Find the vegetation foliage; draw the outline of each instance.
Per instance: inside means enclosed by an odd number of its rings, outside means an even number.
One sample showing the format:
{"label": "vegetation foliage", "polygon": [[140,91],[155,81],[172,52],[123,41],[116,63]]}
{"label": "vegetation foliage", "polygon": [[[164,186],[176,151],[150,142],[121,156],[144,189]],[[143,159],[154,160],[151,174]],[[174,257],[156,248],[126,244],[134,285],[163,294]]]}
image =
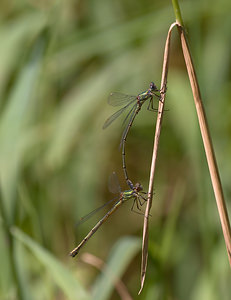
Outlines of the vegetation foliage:
{"label": "vegetation foliage", "polygon": [[[0,200],[1,217],[0,238],[0,299],[120,299],[115,289],[111,273],[122,280],[133,298],[138,299],[140,272],[142,224],[142,216],[130,212],[131,204],[127,203],[94,236],[74,260],[67,255],[98,220],[99,215],[78,227],[74,226],[82,216],[114,197],[107,190],[108,177],[114,170],[119,175],[122,189],[126,188],[123,178],[120,153],[118,149],[122,128],[122,120],[104,131],[101,126],[113,110],[106,103],[108,94],[113,91],[135,94],[147,89],[150,81],[160,84],[164,42],[169,26],[175,19],[170,1],[109,1],[105,0],[33,1],[2,1],[0,5]],[[230,271],[220,224],[200,135],[188,79],[177,35],[173,36],[170,63],[166,107],[160,145],[150,230],[150,243],[148,269],[144,289],[139,299],[230,299],[229,279]],[[231,95],[230,70],[230,13],[231,5],[229,0],[213,1],[183,1],[182,10],[200,83],[226,198],[230,200],[230,118],[231,110],[229,100]],[[134,181],[140,181],[147,190],[156,116],[143,107],[130,131],[126,149],[129,174]],[[109,273],[97,270],[92,265],[81,262],[81,254],[86,251],[99,257],[108,265]]]}

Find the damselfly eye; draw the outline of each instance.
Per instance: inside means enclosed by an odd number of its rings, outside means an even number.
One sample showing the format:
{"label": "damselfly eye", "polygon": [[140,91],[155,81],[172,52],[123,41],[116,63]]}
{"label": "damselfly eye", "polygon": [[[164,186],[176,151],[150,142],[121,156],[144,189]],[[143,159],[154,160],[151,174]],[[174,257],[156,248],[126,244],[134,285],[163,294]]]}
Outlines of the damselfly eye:
{"label": "damselfly eye", "polygon": [[135,186],[135,190],[138,192],[143,190],[143,188],[141,184],[140,183],[136,183]]}
{"label": "damselfly eye", "polygon": [[158,90],[156,86],[152,81],[150,84],[150,89],[154,91],[157,91]]}

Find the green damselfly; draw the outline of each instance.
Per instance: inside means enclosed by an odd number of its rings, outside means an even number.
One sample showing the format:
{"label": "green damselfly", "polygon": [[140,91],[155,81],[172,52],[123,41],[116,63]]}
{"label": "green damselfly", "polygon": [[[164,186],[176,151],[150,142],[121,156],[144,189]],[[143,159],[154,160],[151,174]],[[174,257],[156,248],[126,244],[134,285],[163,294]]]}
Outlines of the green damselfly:
{"label": "green damselfly", "polygon": [[122,163],[125,179],[128,185],[132,189],[134,189],[134,186],[131,180],[129,179],[126,166],[125,157],[125,145],[128,133],[133,123],[136,116],[139,112],[143,104],[149,99],[148,110],[158,111],[153,106],[153,97],[155,96],[161,102],[161,96],[156,93],[161,91],[157,89],[155,84],[151,81],[149,89],[141,93],[137,96],[127,95],[122,93],[116,92],[111,93],[108,98],[108,104],[112,106],[117,106],[126,105],[123,107],[108,118],[103,125],[103,129],[107,128],[110,124],[122,114],[127,108],[131,106],[130,110],[127,115],[124,121],[127,125],[122,135],[121,141],[122,151]]}
{"label": "green damselfly", "polygon": [[[146,200],[141,194],[143,189],[141,185],[137,182],[133,188],[133,189],[122,191],[115,173],[114,172],[110,178],[110,183],[109,188],[111,192],[115,193],[119,193],[119,196],[108,202],[110,202],[114,200],[115,202],[113,206],[98,222],[90,231],[77,247],[73,249],[70,253],[70,256],[75,257],[78,253],[80,250],[85,244],[93,235],[108,218],[126,201],[132,199],[133,201],[132,210],[135,204],[139,210],[139,206],[143,204]],[[84,221],[87,219],[94,213],[100,209],[106,205],[104,205],[98,209],[95,210],[80,220],[80,222]]]}

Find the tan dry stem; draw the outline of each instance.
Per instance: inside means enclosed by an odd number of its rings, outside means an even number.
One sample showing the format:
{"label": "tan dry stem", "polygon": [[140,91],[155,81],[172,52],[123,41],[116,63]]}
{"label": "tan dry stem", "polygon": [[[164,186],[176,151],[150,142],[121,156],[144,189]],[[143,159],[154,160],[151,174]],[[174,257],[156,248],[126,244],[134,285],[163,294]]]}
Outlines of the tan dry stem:
{"label": "tan dry stem", "polygon": [[212,183],[217,205],[222,228],[227,250],[230,265],[231,267],[231,233],[229,220],[225,202],[222,187],[218,169],[214,152],[212,142],[210,135],[207,121],[201,97],[199,86],[196,75],[190,52],[188,45],[183,28],[179,23],[178,28],[181,40],[182,49],[191,86],[192,90],[198,118],[201,133],[202,137],[207,160]]}
{"label": "tan dry stem", "polygon": [[143,288],[145,279],[148,255],[148,224],[151,206],[152,206],[153,188],[157,154],[162,122],[164,108],[165,92],[167,81],[168,68],[169,54],[170,40],[172,29],[177,25],[180,35],[182,48],[188,74],[192,90],[202,137],[212,183],[222,227],[224,237],[228,254],[229,262],[231,267],[231,233],[229,219],[227,211],[222,188],[219,174],[211,138],[209,132],[207,121],[202,101],[198,82],[189,49],[183,28],[179,23],[173,23],[170,27],[167,37],[165,47],[163,66],[161,86],[162,96],[159,105],[155,134],[153,152],[152,160],[148,193],[148,200],[146,208],[144,220],[143,235],[142,253],[141,276],[141,287],[139,293],[140,294]]}
{"label": "tan dry stem", "polygon": [[165,45],[162,74],[161,87],[161,100],[159,103],[155,134],[152,161],[151,166],[148,193],[148,199],[144,218],[143,235],[142,252],[141,275],[141,287],[139,293],[140,294],[143,288],[145,279],[147,265],[148,253],[148,224],[151,206],[152,206],[153,191],[154,177],[156,165],[156,161],[159,141],[163,116],[165,96],[166,94],[167,79],[168,69],[169,55],[170,45],[170,41],[172,29],[177,25],[174,22],[170,27],[168,33]]}

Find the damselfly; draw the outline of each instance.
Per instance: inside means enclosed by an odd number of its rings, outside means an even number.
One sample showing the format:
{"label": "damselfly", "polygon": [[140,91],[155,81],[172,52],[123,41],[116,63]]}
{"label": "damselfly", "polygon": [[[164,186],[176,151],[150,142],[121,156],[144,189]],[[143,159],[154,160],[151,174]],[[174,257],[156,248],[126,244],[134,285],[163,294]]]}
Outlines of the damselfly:
{"label": "damselfly", "polygon": [[[104,216],[90,231],[87,235],[76,248],[75,248],[70,252],[70,256],[75,257],[78,253],[79,251],[92,236],[109,217],[126,201],[132,199],[133,201],[132,210],[135,203],[137,207],[139,210],[139,206],[143,204],[146,199],[139,193],[143,190],[142,186],[138,183],[136,183],[132,190],[127,190],[122,192],[116,175],[114,172],[110,178],[110,183],[109,188],[111,192],[115,193],[119,193],[119,196],[114,199],[115,203],[113,206]],[[86,220],[91,214],[91,213],[87,215],[81,220]],[[93,211],[94,212],[97,210]]]}
{"label": "damselfly", "polygon": [[[107,128],[110,124],[122,114],[127,108],[131,106],[130,110],[127,115],[124,121],[127,125],[124,131],[121,139],[122,153],[122,163],[125,179],[128,185],[132,189],[134,189],[134,186],[131,180],[129,179],[126,166],[125,157],[125,145],[128,133],[133,123],[136,116],[140,110],[143,104],[149,99],[148,110],[158,111],[153,107],[153,96],[157,97],[160,102],[162,97],[156,92],[161,92],[157,88],[155,84],[151,81],[149,89],[141,93],[137,96],[127,95],[122,93],[116,92],[110,94],[108,100],[108,104],[112,106],[117,106],[126,105],[116,112],[107,119],[103,125],[103,129]],[[127,123],[128,118],[129,120]]]}

